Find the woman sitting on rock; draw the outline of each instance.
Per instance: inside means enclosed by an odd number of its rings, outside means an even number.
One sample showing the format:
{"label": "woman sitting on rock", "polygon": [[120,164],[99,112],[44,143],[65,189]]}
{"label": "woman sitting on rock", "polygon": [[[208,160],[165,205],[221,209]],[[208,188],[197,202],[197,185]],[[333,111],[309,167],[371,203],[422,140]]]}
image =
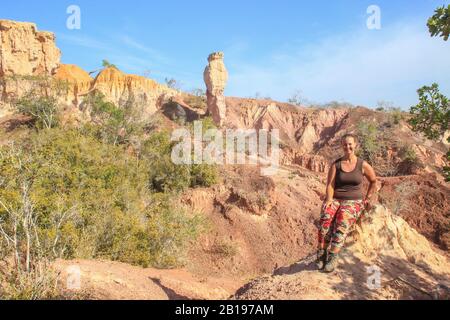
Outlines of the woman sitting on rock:
{"label": "woman sitting on rock", "polygon": [[[376,187],[376,175],[372,166],[355,155],[355,151],[358,141],[356,136],[352,134],[345,134],[341,140],[344,156],[336,160],[331,166],[328,173],[328,178],[326,190],[326,198],[322,206],[318,236],[318,250],[316,263],[319,269],[323,269],[327,272],[332,272],[338,264],[338,255],[344,243],[346,237],[353,225],[358,219],[362,210],[369,210],[372,206],[372,201]],[[363,196],[363,175],[367,178],[370,184],[365,199]]]}

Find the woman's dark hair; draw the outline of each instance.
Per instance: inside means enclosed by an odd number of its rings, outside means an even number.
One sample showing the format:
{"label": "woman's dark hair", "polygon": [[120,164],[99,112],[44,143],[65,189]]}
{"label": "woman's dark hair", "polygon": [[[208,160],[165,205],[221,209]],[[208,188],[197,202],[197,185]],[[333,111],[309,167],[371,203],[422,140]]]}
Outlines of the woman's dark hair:
{"label": "woman's dark hair", "polygon": [[354,143],[358,143],[358,138],[355,134],[347,133],[349,134],[345,134],[341,139],[341,142],[345,140],[347,138],[354,138],[352,139],[356,142]]}

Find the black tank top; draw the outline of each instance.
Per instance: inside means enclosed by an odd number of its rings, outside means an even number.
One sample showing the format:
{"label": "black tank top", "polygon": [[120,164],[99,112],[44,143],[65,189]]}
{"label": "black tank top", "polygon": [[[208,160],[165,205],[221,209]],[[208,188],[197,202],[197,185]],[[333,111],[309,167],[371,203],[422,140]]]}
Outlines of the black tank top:
{"label": "black tank top", "polygon": [[334,194],[334,199],[345,200],[362,200],[363,198],[362,185],[363,187],[363,177],[362,168],[363,160],[357,157],[357,162],[354,170],[350,172],[346,172],[341,169],[341,162],[343,158],[342,157],[335,161],[336,171],[335,183]]}

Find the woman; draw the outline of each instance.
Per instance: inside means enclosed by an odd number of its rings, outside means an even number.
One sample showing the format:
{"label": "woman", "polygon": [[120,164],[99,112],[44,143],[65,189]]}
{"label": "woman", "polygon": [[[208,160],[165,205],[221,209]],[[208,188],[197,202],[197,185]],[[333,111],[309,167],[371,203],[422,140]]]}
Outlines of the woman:
{"label": "woman", "polygon": [[[353,224],[357,221],[362,210],[370,210],[372,203],[376,187],[376,176],[373,168],[365,161],[359,158],[355,155],[355,151],[358,141],[356,136],[352,134],[345,134],[341,140],[344,156],[336,160],[331,166],[328,173],[328,178],[326,190],[326,198],[322,207],[318,237],[318,250],[316,263],[319,269],[323,269],[327,272],[332,272],[338,264],[338,255],[344,243],[345,239]],[[363,175],[367,178],[370,183],[365,198],[363,196]],[[330,249],[327,248],[331,242]]]}

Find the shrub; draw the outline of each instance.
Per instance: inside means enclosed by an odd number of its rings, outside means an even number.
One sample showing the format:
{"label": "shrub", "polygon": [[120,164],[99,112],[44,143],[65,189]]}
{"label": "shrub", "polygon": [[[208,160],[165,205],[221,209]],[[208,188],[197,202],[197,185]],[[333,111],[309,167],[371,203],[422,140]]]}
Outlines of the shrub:
{"label": "shrub", "polygon": [[207,105],[206,96],[199,93],[194,93],[193,95],[189,95],[184,98],[184,101],[190,106],[197,109],[205,110],[207,109]]}
{"label": "shrub", "polygon": [[370,122],[363,121],[358,124],[357,128],[357,132],[360,142],[359,140],[360,147],[358,151],[358,156],[360,156],[368,162],[373,163],[377,154],[380,152],[381,146],[379,140],[379,132],[378,127],[374,124]]}
{"label": "shrub", "polygon": [[[45,256],[52,258],[60,256],[67,258],[106,258],[145,266],[174,263],[179,258],[170,255],[179,252],[177,248],[185,245],[192,232],[184,228],[195,228],[198,220],[187,216],[182,208],[175,206],[176,200],[169,194],[164,207],[151,206],[155,196],[151,194],[148,188],[150,162],[147,158],[140,159],[125,153],[122,147],[102,143],[91,137],[83,135],[76,130],[63,130],[55,128],[34,133],[30,138],[20,142],[19,146],[12,145],[0,147],[0,172],[2,172],[2,188],[0,188],[0,199],[10,207],[19,208],[22,200],[19,177],[30,182],[29,192],[30,202],[36,213],[36,227]],[[0,218],[6,215],[5,209],[0,207]],[[166,252],[160,252],[168,247],[167,243],[171,243],[172,249]],[[170,223],[171,216],[179,220]],[[7,220],[6,225],[12,226]],[[164,244],[158,242],[164,240]]]}
{"label": "shrub", "polygon": [[236,244],[231,241],[225,240],[216,240],[211,249],[211,252],[222,256],[227,258],[236,256],[238,252],[238,248]]}
{"label": "shrub", "polygon": [[117,66],[115,64],[111,64],[108,60],[103,59],[102,62],[102,66],[105,68],[114,68],[118,70]]}
{"label": "shrub", "polygon": [[[408,121],[414,131],[423,133],[428,138],[436,141],[443,137],[450,128],[450,100],[439,91],[439,86],[436,82],[429,86],[424,86],[417,90],[419,97],[419,103],[410,108],[410,113],[412,116]],[[447,165],[443,167],[443,174],[447,182],[450,181],[450,166]],[[450,148],[446,155],[448,164],[450,161]],[[447,137],[447,142],[450,142],[450,136]]]}
{"label": "shrub", "polygon": [[165,78],[165,82],[167,86],[168,87],[175,90],[179,90],[181,89],[181,85],[180,82],[173,78]]}
{"label": "shrub", "polygon": [[[154,133],[143,143],[142,155],[149,161],[149,185],[151,189],[156,192],[180,192],[190,187],[202,186],[205,187],[211,186],[217,182],[217,169],[215,165],[201,164],[194,164],[190,165],[184,164],[174,164],[171,159],[171,152],[175,142],[170,141],[169,133],[165,131]],[[206,129],[210,125],[206,121]],[[205,130],[205,126],[202,128]]]}
{"label": "shrub", "polygon": [[399,152],[402,159],[402,160],[412,164],[417,162],[418,160],[417,155],[412,147],[408,145],[406,145],[401,147],[400,152]]}
{"label": "shrub", "polygon": [[83,103],[83,107],[87,109],[93,122],[85,124],[82,130],[87,133],[106,143],[110,143],[114,145],[130,142],[132,136],[138,136],[142,135],[145,125],[142,119],[142,112],[135,104],[132,96],[123,106],[119,107],[112,103],[105,100],[105,96],[99,92],[95,91],[86,97]]}
{"label": "shrub", "polygon": [[199,186],[204,187],[208,187],[213,185],[217,183],[218,179],[217,170],[215,165],[199,164],[195,164],[191,166],[190,174],[191,176],[190,186],[193,187]]}
{"label": "shrub", "polygon": [[34,90],[29,92],[24,96],[16,101],[15,104],[16,107],[19,112],[29,116],[34,120],[36,127],[41,129],[44,128],[48,129],[54,127],[58,124],[57,113],[57,101],[55,97],[48,97],[37,94]]}
{"label": "shrub", "polygon": [[206,222],[200,215],[196,214],[189,217],[185,214],[185,209],[181,206],[173,203],[173,202],[168,194],[158,194],[154,196],[153,202],[148,211],[148,220],[146,232],[153,241],[149,242],[149,253],[154,266],[162,268],[173,267],[183,264],[187,250],[186,244],[191,240],[195,239],[207,226]]}
{"label": "shrub", "polygon": [[395,107],[391,107],[389,108],[384,110],[387,114],[387,120],[386,122],[388,127],[392,127],[398,125],[400,122],[404,117],[402,112],[400,108]]}

